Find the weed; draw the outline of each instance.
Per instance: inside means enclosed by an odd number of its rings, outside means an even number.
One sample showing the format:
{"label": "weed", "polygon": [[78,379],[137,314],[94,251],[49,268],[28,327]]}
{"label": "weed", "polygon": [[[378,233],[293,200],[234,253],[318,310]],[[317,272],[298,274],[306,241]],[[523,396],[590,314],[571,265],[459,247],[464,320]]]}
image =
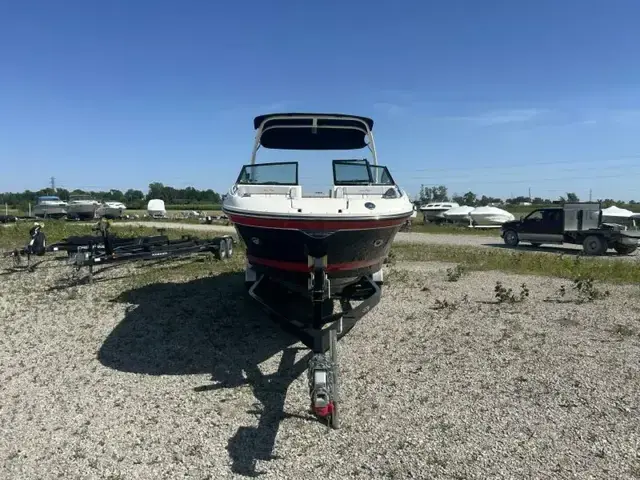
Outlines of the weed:
{"label": "weed", "polygon": [[494,289],[496,301],[498,303],[519,303],[525,301],[529,296],[529,290],[526,284],[521,285],[519,294],[516,296],[512,289],[504,287],[500,281],[497,281]]}
{"label": "weed", "polygon": [[446,272],[447,280],[447,281],[452,282],[457,282],[462,276],[466,271],[466,270],[463,265],[459,264],[452,268],[448,268]]}
{"label": "weed", "polygon": [[637,332],[632,328],[628,326],[620,324],[616,324],[613,328],[609,330],[612,333],[623,337],[627,337],[634,336]]}
{"label": "weed", "polygon": [[384,264],[395,264],[396,262],[396,256],[395,251],[391,250],[388,255],[384,260]]}
{"label": "weed", "polygon": [[458,308],[458,304],[450,302],[449,301],[445,299],[441,300],[440,299],[436,299],[435,304],[432,308],[435,310],[454,310]]}
{"label": "weed", "polygon": [[597,288],[594,284],[594,279],[590,277],[578,276],[573,281],[573,289],[577,292],[579,300],[583,302],[589,302],[608,297],[611,293],[608,289],[603,291]]}

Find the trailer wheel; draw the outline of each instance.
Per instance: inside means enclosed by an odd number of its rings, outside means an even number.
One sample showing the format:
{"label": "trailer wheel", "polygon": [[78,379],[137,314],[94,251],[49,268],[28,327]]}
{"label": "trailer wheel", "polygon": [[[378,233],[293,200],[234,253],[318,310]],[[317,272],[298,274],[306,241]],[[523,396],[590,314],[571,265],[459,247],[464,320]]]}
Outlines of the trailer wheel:
{"label": "trailer wheel", "polygon": [[613,246],[615,247],[614,248],[617,253],[621,255],[628,255],[636,251],[638,247],[636,246],[638,245],[627,245],[617,244]]}
{"label": "trailer wheel", "polygon": [[337,340],[337,332],[335,329],[331,329],[329,336],[329,348],[330,358],[333,368],[333,408],[330,419],[330,425],[332,429],[340,429],[339,404],[339,380],[338,363]]}
{"label": "trailer wheel", "polygon": [[519,243],[519,238],[517,232],[514,230],[508,230],[504,232],[503,239],[505,244],[512,247],[516,247]]}
{"label": "trailer wheel", "polygon": [[221,239],[219,243],[218,244],[218,248],[214,250],[214,255],[217,260],[226,260],[228,256],[227,241],[226,243],[225,239]]}
{"label": "trailer wheel", "polygon": [[227,255],[229,258],[232,257],[233,253],[233,238],[229,237],[227,237],[226,236],[225,241],[227,248]]}
{"label": "trailer wheel", "polygon": [[34,238],[32,249],[32,253],[38,256],[44,256],[46,251],[46,236],[42,231],[38,231]]}
{"label": "trailer wheel", "polygon": [[606,241],[601,237],[597,235],[590,235],[585,238],[583,245],[583,249],[585,254],[591,256],[598,256],[604,254],[606,251],[608,246]]}

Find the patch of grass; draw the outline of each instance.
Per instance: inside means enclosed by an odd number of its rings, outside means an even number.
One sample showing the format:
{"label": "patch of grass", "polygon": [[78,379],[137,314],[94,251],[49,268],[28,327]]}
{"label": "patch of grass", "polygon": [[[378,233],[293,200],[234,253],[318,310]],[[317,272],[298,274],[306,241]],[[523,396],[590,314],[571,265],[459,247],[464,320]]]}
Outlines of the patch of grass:
{"label": "patch of grass", "polygon": [[545,253],[523,252],[517,252],[485,248],[453,245],[433,245],[395,244],[392,248],[395,261],[442,261],[460,264],[469,270],[495,270],[521,274],[528,274],[573,279],[588,278],[594,281],[602,281],[610,283],[640,283],[640,263],[624,260],[614,260],[593,258],[583,259],[579,257],[564,255],[553,255]]}
{"label": "patch of grass", "polygon": [[[62,220],[40,220],[39,224],[44,224],[43,232],[46,234],[47,244],[57,243],[67,237],[97,234],[97,232],[92,232],[91,227],[97,222],[70,222]],[[9,250],[25,246],[29,240],[29,231],[34,222],[20,222],[0,228],[0,250]],[[112,228],[112,234],[122,237],[149,236],[159,234],[158,229],[142,226],[127,225]],[[224,234],[228,236],[229,232],[219,232],[213,231],[206,231],[191,232],[190,235],[203,239],[210,238]],[[163,233],[171,239],[178,239],[189,232],[175,229],[168,229]]]}
{"label": "patch of grass", "polygon": [[244,267],[244,250],[235,245],[233,256],[229,259],[222,261],[216,260],[212,254],[202,254],[177,260],[164,261],[151,265],[147,262],[139,262],[135,265],[140,269],[128,278],[130,288],[138,288],[145,285],[160,283],[183,281],[188,281],[200,278],[222,274],[242,271]]}
{"label": "patch of grass", "polygon": [[489,228],[485,229],[481,228],[470,228],[466,226],[450,224],[444,224],[440,225],[430,224],[425,225],[417,221],[413,221],[410,231],[418,233],[441,234],[469,235],[486,236],[492,236],[499,237],[500,233],[500,229],[496,228]]}
{"label": "patch of grass", "polygon": [[465,272],[465,269],[463,265],[458,264],[455,267],[447,269],[446,274],[447,281],[452,282],[456,282],[462,277]]}

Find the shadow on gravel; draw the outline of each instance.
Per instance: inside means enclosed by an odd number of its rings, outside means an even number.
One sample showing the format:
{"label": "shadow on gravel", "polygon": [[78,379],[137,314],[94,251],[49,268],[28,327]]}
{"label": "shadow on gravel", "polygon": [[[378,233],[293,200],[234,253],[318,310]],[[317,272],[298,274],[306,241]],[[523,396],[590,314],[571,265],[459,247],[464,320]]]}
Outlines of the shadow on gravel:
{"label": "shadow on gravel", "polygon": [[[231,458],[233,473],[257,477],[256,460],[270,460],[281,420],[288,417],[283,410],[287,391],[291,383],[306,370],[309,355],[295,362],[298,349],[292,347],[298,340],[284,332],[250,299],[244,289],[244,275],[240,273],[224,273],[219,275],[183,283],[154,284],[126,291],[114,300],[134,305],[105,341],[98,353],[98,359],[103,365],[119,371],[155,375],[185,375],[211,373],[213,384],[193,388],[199,392],[249,385],[259,403],[257,408],[249,412],[259,416],[258,427],[240,427],[228,443],[227,449]],[[280,352],[282,356],[277,373],[264,376],[258,365]],[[301,418],[311,421],[316,420],[311,416]]]}

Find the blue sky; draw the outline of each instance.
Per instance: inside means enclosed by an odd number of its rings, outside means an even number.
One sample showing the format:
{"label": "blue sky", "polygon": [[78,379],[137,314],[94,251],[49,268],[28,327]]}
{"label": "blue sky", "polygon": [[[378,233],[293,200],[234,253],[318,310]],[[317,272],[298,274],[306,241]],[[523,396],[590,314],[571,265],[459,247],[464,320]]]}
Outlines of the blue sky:
{"label": "blue sky", "polygon": [[[468,191],[495,196],[526,195],[556,197],[570,190],[586,196],[640,200],[640,63],[638,59],[640,3],[634,0],[450,1],[341,2],[259,1],[234,2],[137,0],[83,1],[27,1],[0,3],[0,191],[42,188],[53,174],[64,188],[145,188],[152,181],[226,191],[249,158],[253,139],[252,117],[270,111],[335,111],[373,116],[380,162],[389,165],[397,181],[413,194],[422,184],[447,184],[451,193]],[[305,187],[320,190],[329,182],[330,159],[344,157],[327,151],[326,161],[304,161],[305,153],[268,151],[263,160],[299,158]]]}

